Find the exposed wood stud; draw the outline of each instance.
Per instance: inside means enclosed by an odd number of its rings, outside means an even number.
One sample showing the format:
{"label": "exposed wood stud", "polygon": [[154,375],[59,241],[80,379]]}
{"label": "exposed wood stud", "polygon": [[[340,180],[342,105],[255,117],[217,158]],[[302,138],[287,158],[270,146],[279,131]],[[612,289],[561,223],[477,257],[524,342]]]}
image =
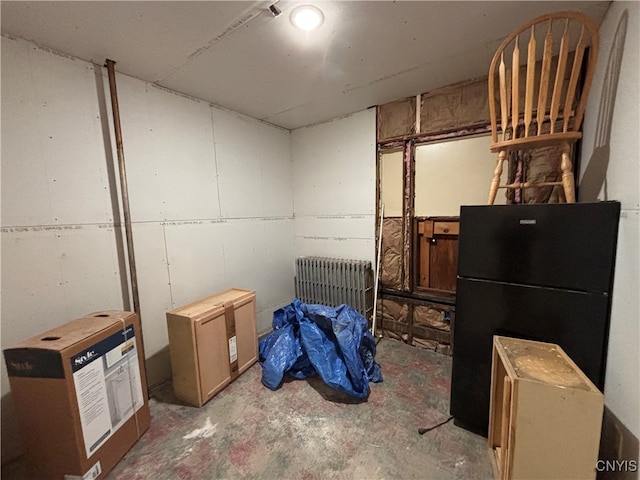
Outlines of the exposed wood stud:
{"label": "exposed wood stud", "polygon": [[416,96],[416,111],[415,130],[415,134],[419,134],[421,130],[421,95],[419,94],[417,95]]}

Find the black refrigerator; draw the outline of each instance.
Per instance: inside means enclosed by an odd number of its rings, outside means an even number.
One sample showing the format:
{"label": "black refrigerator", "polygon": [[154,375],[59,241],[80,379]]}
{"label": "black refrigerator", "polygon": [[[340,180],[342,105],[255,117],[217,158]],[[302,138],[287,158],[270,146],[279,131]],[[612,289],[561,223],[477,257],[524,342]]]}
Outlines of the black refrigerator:
{"label": "black refrigerator", "polygon": [[488,430],[493,335],[500,335],[559,344],[601,391],[604,385],[614,267],[620,209],[620,202],[599,202],[595,203],[461,206],[460,225],[450,409],[455,424],[485,436]]}

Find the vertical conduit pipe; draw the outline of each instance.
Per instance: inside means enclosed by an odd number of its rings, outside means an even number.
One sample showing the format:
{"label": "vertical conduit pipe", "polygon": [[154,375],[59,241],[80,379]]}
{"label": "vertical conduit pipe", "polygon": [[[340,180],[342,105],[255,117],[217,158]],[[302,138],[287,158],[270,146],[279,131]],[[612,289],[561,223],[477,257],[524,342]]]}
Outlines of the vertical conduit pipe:
{"label": "vertical conduit pipe", "polygon": [[381,204],[379,226],[378,249],[377,253],[376,270],[374,286],[374,297],[373,304],[372,323],[371,332],[374,337],[376,336],[377,310],[378,290],[379,286],[380,270],[381,259],[382,241],[382,235],[384,216],[384,204]]}
{"label": "vertical conduit pipe", "polygon": [[135,259],[129,203],[124,154],[123,146],[118,102],[114,67],[116,62],[108,59],[106,59],[106,65],[108,72],[111,102],[117,151],[121,194],[122,196],[122,205],[124,217],[127,248],[130,280],[134,312],[140,316],[139,298],[136,266]]}

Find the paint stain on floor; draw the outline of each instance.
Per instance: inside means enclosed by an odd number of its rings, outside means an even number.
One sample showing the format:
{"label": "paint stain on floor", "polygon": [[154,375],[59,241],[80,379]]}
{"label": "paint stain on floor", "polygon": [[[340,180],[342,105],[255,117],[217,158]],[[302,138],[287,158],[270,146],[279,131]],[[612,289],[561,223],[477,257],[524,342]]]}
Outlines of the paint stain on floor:
{"label": "paint stain on floor", "polygon": [[183,439],[186,440],[197,438],[208,438],[214,435],[216,430],[217,425],[212,425],[209,417],[206,418],[205,424],[201,428],[197,428],[192,431],[186,435],[183,436]]}

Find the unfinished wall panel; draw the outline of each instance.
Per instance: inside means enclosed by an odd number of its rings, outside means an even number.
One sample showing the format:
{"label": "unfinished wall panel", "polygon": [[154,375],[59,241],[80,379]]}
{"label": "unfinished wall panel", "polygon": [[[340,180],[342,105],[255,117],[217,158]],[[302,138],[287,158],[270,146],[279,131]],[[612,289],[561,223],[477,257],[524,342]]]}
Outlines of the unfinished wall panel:
{"label": "unfinished wall panel", "polygon": [[451,355],[453,350],[452,343],[452,331],[451,326],[454,321],[454,306],[445,304],[424,301],[416,298],[404,297],[384,293],[378,298],[377,315],[377,331],[384,336],[399,340],[414,346],[438,352],[447,355]]}
{"label": "unfinished wall panel", "polygon": [[213,145],[215,155],[220,193],[221,213],[222,218],[236,218],[282,216],[291,216],[293,208],[291,193],[292,171],[292,164],[290,152],[290,136],[289,132],[234,112],[213,107],[213,113],[215,145]]}
{"label": "unfinished wall panel", "polygon": [[295,231],[296,236],[308,236],[319,239],[321,238],[334,239],[337,241],[345,241],[348,239],[372,239],[374,235],[374,226],[371,221],[371,216],[357,215],[336,216],[332,216],[304,217],[296,218]]}
{"label": "unfinished wall panel", "polygon": [[[259,330],[269,328],[273,311],[292,300],[294,260],[292,170],[290,132],[259,121],[213,108],[207,103],[117,73],[116,77],[123,137],[146,356],[155,358],[147,366],[166,372],[168,364],[165,312],[176,305],[232,286],[231,281],[254,291],[263,309],[258,311]],[[3,347],[96,310],[124,309],[128,278],[122,230],[112,202],[119,192],[116,153],[105,69],[24,41],[2,36],[2,254],[3,262],[2,343]],[[340,160],[359,159],[345,184],[358,200],[363,196],[373,204],[374,181],[358,190],[363,170],[366,161],[375,179],[375,153],[365,155],[350,149]],[[12,411],[4,408],[10,390],[2,367],[2,398],[3,461],[19,452],[19,431],[7,419]],[[375,129],[370,122],[368,150],[375,152]],[[373,206],[366,213],[374,222]],[[148,378],[163,378],[151,371]]]}
{"label": "unfinished wall panel", "polygon": [[45,225],[69,225],[81,223],[104,223],[112,220],[109,192],[103,187],[107,174],[104,149],[95,149],[103,141],[92,65],[50,53],[32,44],[3,37],[2,42],[2,191],[2,225],[26,226]]}
{"label": "unfinished wall panel", "polygon": [[431,134],[457,130],[490,123],[487,82],[486,78],[480,79],[444,87],[422,95],[420,133],[426,133]]}
{"label": "unfinished wall panel", "polygon": [[[219,225],[222,238],[222,246],[224,253],[224,274],[226,278],[226,284],[243,288],[247,285],[259,290],[262,294],[255,299],[258,312],[266,310],[272,312],[285,302],[289,302],[293,297],[293,268],[289,258],[293,243],[293,219],[281,219],[260,222],[240,221],[229,221]],[[271,317],[267,323],[258,322],[258,331],[263,331],[271,327]]]}
{"label": "unfinished wall panel", "polygon": [[408,342],[410,328],[409,323],[409,308],[408,304],[399,300],[387,298],[379,298],[377,308],[377,331],[385,337],[391,338],[405,342]]}
{"label": "unfinished wall panel", "polygon": [[351,258],[368,260],[372,261],[375,257],[374,253],[377,245],[373,238],[369,239],[347,238],[340,239],[332,238],[322,238],[303,235],[295,237],[295,250],[297,255],[302,256],[334,256],[342,258]]}
{"label": "unfinished wall panel", "polygon": [[[31,324],[36,323],[42,325],[43,329],[52,328],[63,322],[66,318],[69,307],[64,297],[64,279],[59,266],[57,235],[53,230],[30,231],[25,226],[23,231],[6,228],[2,230],[2,284],[3,288],[2,311],[2,347],[5,348],[30,336],[32,329]],[[8,378],[3,374],[3,388],[8,386]],[[28,271],[23,267],[30,264]],[[48,310],[55,313],[46,314]],[[5,367],[3,362],[2,367],[4,373]]]}
{"label": "unfinished wall panel", "polygon": [[263,332],[270,329],[272,324],[272,315],[274,311],[283,306],[290,303],[295,294],[293,281],[294,275],[294,261],[291,254],[294,250],[294,220],[290,218],[282,218],[262,221],[260,226],[261,232],[259,240],[264,249],[264,254],[251,275],[257,279],[257,288],[261,295],[257,299],[258,320],[257,324],[258,332]]}
{"label": "unfinished wall panel", "polygon": [[375,205],[376,179],[375,111],[367,110],[328,122],[292,131],[291,144],[294,168],[295,256],[334,256],[375,261],[375,235],[376,209]]}
{"label": "unfinished wall panel", "polygon": [[212,148],[213,135],[210,106],[205,102],[188,98],[140,82],[124,75],[117,76],[125,157],[132,217],[132,221],[195,220],[219,217],[217,180]]}
{"label": "unfinished wall panel", "polygon": [[3,293],[2,308],[3,328],[2,341],[3,348],[38,333],[32,333],[34,324],[40,329],[52,328],[76,316],[81,316],[93,310],[121,307],[122,303],[116,254],[113,244],[114,229],[95,226],[84,226],[77,228],[52,227],[46,228],[34,227],[2,228],[2,275]]}
{"label": "unfinished wall panel", "polygon": [[375,151],[375,138],[372,131],[375,119],[375,112],[368,110],[328,122],[294,130],[291,139],[294,167],[294,199],[296,216],[312,216],[364,214],[373,215],[375,211],[375,184],[376,174]]}
{"label": "unfinished wall panel", "polygon": [[193,223],[183,224],[177,222],[165,224],[165,231],[173,304],[177,306],[189,303],[197,299],[224,289],[227,285],[225,274],[225,254],[223,246],[223,232],[224,224],[218,223]]}
{"label": "unfinished wall panel", "polygon": [[449,355],[451,354],[452,336],[451,325],[454,319],[454,307],[449,305],[430,303],[414,305],[412,323],[412,340],[414,345],[433,350]]}
{"label": "unfinished wall panel", "polygon": [[167,249],[165,227],[162,222],[146,222],[133,224],[133,235],[135,243],[135,250],[140,302],[140,315],[143,329],[145,353],[149,358],[168,346],[168,338],[165,326],[166,322],[165,313],[175,307],[172,301],[172,287],[167,256]]}
{"label": "unfinished wall panel", "polygon": [[382,287],[401,291],[403,283],[403,249],[402,218],[385,218],[383,223],[382,232],[382,248],[379,280]]}
{"label": "unfinished wall panel", "polygon": [[381,105],[377,107],[377,141],[381,142],[390,138],[406,136],[416,132],[416,99],[412,97],[407,98]]}
{"label": "unfinished wall panel", "polygon": [[[512,155],[509,161],[509,183],[516,181],[551,182],[560,181],[562,175],[560,169],[561,153],[558,147],[550,146],[533,149],[517,155]],[[512,203],[557,203],[564,200],[564,192],[562,186],[547,186],[547,187],[523,189],[518,191],[509,190],[502,196]]]}
{"label": "unfinished wall panel", "polygon": [[222,258],[224,267],[222,271],[227,275],[227,282],[240,288],[246,288],[240,284],[246,282],[255,272],[257,266],[262,267],[262,260],[266,254],[266,249],[264,243],[264,231],[262,225],[247,221],[229,221],[216,225],[222,242],[221,246],[223,254]]}

